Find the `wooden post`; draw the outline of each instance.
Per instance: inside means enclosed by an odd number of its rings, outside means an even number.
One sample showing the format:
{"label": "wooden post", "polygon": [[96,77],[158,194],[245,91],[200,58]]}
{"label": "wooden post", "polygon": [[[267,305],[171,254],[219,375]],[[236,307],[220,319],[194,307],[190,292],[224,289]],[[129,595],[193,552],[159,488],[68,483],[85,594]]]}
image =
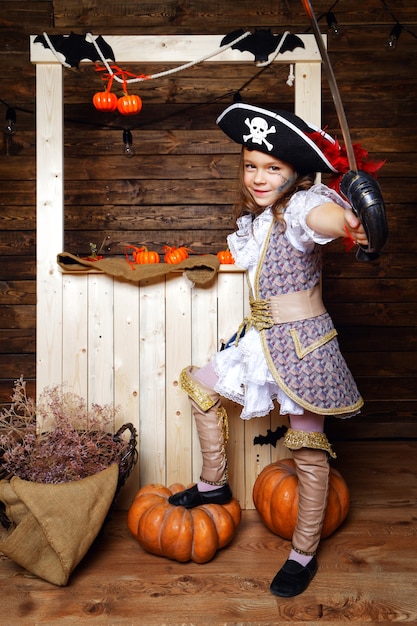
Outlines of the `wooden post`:
{"label": "wooden post", "polygon": [[62,277],[56,262],[56,257],[63,247],[63,92],[62,66],[58,63],[53,64],[39,64],[36,68],[36,117],[37,199],[37,387],[39,393],[44,387],[62,381]]}

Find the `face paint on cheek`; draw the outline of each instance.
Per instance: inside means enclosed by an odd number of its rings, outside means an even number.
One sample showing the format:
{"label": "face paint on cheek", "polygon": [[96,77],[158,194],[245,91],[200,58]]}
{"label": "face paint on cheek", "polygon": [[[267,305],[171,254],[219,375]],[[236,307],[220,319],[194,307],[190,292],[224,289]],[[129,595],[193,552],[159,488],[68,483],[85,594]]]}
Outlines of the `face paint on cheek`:
{"label": "face paint on cheek", "polygon": [[277,188],[277,193],[281,194],[287,191],[294,183],[297,177],[297,173],[293,173],[289,179],[287,179],[281,175],[284,181],[282,185],[281,186]]}

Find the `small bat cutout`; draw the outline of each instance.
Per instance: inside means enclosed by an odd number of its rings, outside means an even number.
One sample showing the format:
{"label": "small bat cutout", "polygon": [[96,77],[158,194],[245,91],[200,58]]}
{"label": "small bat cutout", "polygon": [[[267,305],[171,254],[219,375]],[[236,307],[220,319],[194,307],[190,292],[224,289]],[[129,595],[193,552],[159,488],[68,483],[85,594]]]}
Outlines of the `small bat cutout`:
{"label": "small bat cutout", "polygon": [[[78,67],[81,60],[86,59],[94,62],[101,60],[97,50],[94,44],[89,42],[85,39],[85,35],[82,35],[71,32],[71,35],[50,35],[49,39],[54,49],[65,57],[65,61],[72,67]],[[110,60],[115,61],[113,50],[106,42],[102,36],[98,36],[95,40],[95,43],[100,50],[106,60]],[[45,48],[49,48],[48,42],[43,35],[38,35],[33,42],[37,43],[41,43]]]}
{"label": "small bat cutout", "polygon": [[[268,56],[277,49],[283,36],[279,34],[273,35],[270,29],[255,29],[255,32],[247,36],[243,39],[232,46],[232,49],[236,49],[242,52],[245,51],[251,52],[255,57],[255,62],[264,62],[268,60]],[[304,43],[297,35],[287,34],[283,43],[282,47],[279,52],[283,53],[287,51],[292,51],[298,47],[305,48]],[[226,45],[245,33],[244,29],[239,29],[228,34],[221,40],[221,46]]]}
{"label": "small bat cutout", "polygon": [[269,444],[276,448],[277,443],[285,434],[288,430],[286,426],[279,426],[275,431],[271,431],[271,429],[267,429],[267,435],[259,435],[255,437],[253,441],[254,445],[265,445]]}

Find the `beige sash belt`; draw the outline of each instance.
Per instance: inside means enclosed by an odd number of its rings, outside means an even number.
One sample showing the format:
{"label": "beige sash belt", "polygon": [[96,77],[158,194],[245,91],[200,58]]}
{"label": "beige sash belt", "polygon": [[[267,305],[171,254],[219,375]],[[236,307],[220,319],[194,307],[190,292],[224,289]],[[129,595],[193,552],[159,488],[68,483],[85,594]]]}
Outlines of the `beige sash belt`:
{"label": "beige sash belt", "polygon": [[251,317],[245,317],[238,329],[235,339],[236,346],[243,332],[254,326],[259,331],[271,328],[276,324],[288,323],[313,318],[326,312],[321,296],[320,285],[309,289],[297,292],[275,296],[271,296],[268,300],[255,300],[250,297]]}
{"label": "beige sash belt", "polygon": [[307,319],[320,315],[326,312],[322,299],[320,286],[318,285],[310,289],[276,296],[271,296],[269,300],[269,309],[275,324],[285,323]]}

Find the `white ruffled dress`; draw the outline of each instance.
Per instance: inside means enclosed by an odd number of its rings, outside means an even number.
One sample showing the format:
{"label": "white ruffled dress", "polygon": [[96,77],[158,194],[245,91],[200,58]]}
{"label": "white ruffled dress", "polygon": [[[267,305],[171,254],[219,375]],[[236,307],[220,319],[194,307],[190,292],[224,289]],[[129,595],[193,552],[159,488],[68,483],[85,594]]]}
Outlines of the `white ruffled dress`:
{"label": "white ruffled dress", "polygon": [[[305,410],[286,395],[275,381],[268,367],[262,347],[259,331],[251,327],[239,341],[237,346],[233,344],[229,347],[215,354],[212,359],[212,365],[218,377],[215,389],[220,395],[242,405],[241,419],[266,416],[274,407],[274,399],[280,404],[280,414],[302,415]],[[350,206],[334,191],[322,184],[318,184],[305,191],[299,191],[291,198],[284,215],[287,227],[284,235],[297,250],[305,251],[313,247],[315,243],[323,245],[329,242],[334,238],[325,237],[311,230],[306,223],[306,217],[313,208],[327,202],[334,202],[346,209]],[[273,219],[272,209],[268,208],[253,220],[250,215],[241,217],[237,222],[238,230],[227,237],[229,248],[233,255],[236,265],[247,270],[250,283],[253,290],[256,271],[263,247]]]}

